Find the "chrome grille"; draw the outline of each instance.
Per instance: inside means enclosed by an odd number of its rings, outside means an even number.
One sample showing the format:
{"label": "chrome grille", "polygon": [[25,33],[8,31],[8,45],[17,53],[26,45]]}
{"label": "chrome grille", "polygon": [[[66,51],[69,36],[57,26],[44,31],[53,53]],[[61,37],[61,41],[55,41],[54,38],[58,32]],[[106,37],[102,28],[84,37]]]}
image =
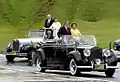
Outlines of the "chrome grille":
{"label": "chrome grille", "polygon": [[12,50],[16,52],[19,52],[20,50],[20,44],[18,40],[13,40],[12,46]]}
{"label": "chrome grille", "polygon": [[95,47],[91,49],[91,53],[90,58],[91,61],[97,59],[101,59],[101,61],[103,57],[102,56],[102,48]]}

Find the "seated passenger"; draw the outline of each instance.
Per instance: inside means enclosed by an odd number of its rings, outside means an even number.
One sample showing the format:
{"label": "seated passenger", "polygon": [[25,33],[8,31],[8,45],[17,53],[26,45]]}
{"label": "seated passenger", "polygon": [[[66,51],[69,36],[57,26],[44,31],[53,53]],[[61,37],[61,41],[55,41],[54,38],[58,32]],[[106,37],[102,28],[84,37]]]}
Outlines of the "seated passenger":
{"label": "seated passenger", "polygon": [[47,34],[46,39],[54,39],[53,33],[52,30],[47,30],[47,32],[46,36]]}
{"label": "seated passenger", "polygon": [[77,24],[75,22],[71,24],[71,32],[72,36],[81,36],[82,35],[78,29],[77,28]]}
{"label": "seated passenger", "polygon": [[57,19],[56,17],[54,20],[55,21],[50,27],[52,30],[53,28],[53,36],[57,38],[58,38],[57,35],[59,28],[60,30],[61,24]]}

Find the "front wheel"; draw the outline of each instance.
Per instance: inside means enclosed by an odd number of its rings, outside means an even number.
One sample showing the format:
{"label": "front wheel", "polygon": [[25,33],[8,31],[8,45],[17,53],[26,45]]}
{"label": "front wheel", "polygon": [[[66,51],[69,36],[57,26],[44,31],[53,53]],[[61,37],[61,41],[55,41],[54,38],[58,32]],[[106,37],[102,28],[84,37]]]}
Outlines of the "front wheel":
{"label": "front wheel", "polygon": [[112,77],[114,75],[115,71],[115,69],[107,69],[105,72],[106,76],[108,77]]}
{"label": "front wheel", "polygon": [[34,49],[33,51],[32,49],[30,52],[29,50],[28,57],[28,66],[32,66],[34,63],[34,58],[33,60],[35,53]]}
{"label": "front wheel", "polygon": [[76,63],[74,59],[72,58],[70,61],[70,62],[69,66],[71,75],[79,75],[80,73],[80,69],[78,69]]}
{"label": "front wheel", "polygon": [[6,55],[7,62],[13,62],[13,61],[15,57],[16,56],[10,55]]}
{"label": "front wheel", "polygon": [[43,67],[42,57],[40,55],[36,58],[36,62],[35,60],[36,64],[35,62],[37,69],[41,72],[45,72],[46,69],[44,68]]}

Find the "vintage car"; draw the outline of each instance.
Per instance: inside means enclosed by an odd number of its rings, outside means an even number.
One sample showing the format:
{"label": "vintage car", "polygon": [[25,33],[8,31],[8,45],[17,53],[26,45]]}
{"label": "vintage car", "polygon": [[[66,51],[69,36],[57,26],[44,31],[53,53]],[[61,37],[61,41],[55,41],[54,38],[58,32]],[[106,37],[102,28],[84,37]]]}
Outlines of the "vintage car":
{"label": "vintage car", "polygon": [[[26,38],[21,38],[15,39],[11,42],[9,44],[7,48],[6,49],[6,53],[5,53],[7,61],[10,62],[12,62],[13,61],[15,57],[24,57],[29,58],[27,59],[31,61],[32,59],[32,53],[34,53],[34,50],[38,48],[37,47],[37,43],[43,42],[43,41],[45,34],[45,29],[40,29],[42,30],[30,30],[28,34],[28,37]],[[35,44],[36,44],[36,45],[32,45]]]}
{"label": "vintage car", "polygon": [[116,40],[115,41],[111,43],[111,47],[116,54],[116,55],[120,62],[120,39]]}
{"label": "vintage car", "polygon": [[116,56],[111,50],[107,49],[103,49],[99,47],[97,47],[95,36],[91,35],[73,36],[75,37],[68,35],[61,37],[59,40],[49,39],[44,40],[44,42],[39,43],[39,49],[36,50],[34,54],[34,62],[37,68],[40,72],[45,72],[46,69],[50,69],[67,70],[73,75],[78,75],[83,71],[94,71],[105,72],[106,76],[111,77],[112,77],[115,71],[116,68],[117,70],[117,58]]}

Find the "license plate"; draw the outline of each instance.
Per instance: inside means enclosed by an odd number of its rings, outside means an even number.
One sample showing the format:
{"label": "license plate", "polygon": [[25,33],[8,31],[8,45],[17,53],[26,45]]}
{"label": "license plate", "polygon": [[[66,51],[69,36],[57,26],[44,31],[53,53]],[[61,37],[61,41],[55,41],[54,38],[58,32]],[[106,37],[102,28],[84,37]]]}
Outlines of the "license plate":
{"label": "license plate", "polygon": [[104,70],[105,68],[104,69],[104,64],[100,64],[102,65],[95,65],[95,70]]}
{"label": "license plate", "polygon": [[26,57],[27,55],[27,53],[19,53],[15,54],[18,56],[22,56]]}
{"label": "license plate", "polygon": [[16,55],[16,52],[12,52],[11,55]]}

